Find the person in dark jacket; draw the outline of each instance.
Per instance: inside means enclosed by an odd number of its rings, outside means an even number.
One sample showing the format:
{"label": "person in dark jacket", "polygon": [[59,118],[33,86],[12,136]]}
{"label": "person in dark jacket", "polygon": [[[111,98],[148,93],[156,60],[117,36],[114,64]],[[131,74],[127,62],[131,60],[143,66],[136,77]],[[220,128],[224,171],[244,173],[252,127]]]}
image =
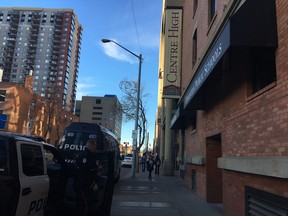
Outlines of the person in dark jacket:
{"label": "person in dark jacket", "polygon": [[158,175],[159,177],[159,171],[161,163],[161,159],[160,159],[159,155],[157,155],[155,161],[155,175]]}
{"label": "person in dark jacket", "polygon": [[76,170],[74,178],[74,184],[75,188],[78,198],[78,209],[80,213],[80,216],[87,216],[91,214],[89,212],[91,208],[93,193],[97,192],[99,189],[97,182],[98,165],[95,152],[97,148],[97,140],[90,139],[87,142],[85,150],[77,156],[75,163]]}
{"label": "person in dark jacket", "polygon": [[141,161],[142,168],[142,172],[145,172],[147,160],[146,153],[147,152],[143,153],[143,155]]}
{"label": "person in dark jacket", "polygon": [[151,174],[153,170],[154,166],[154,161],[152,155],[149,155],[149,158],[147,162],[147,168],[149,172],[149,176],[147,177],[152,178]]}

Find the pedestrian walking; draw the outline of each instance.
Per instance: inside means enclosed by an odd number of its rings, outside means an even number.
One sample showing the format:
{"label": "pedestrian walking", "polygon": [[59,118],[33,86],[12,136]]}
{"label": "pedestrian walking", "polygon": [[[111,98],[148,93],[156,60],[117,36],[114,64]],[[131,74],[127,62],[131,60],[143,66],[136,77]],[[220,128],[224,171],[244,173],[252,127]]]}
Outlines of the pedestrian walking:
{"label": "pedestrian walking", "polygon": [[159,155],[157,155],[155,161],[155,175],[158,175],[159,177],[159,171],[161,163],[161,159],[160,159]]}
{"label": "pedestrian walking", "polygon": [[143,155],[141,161],[142,172],[145,172],[147,160],[146,153],[147,152],[143,153]]}
{"label": "pedestrian walking", "polygon": [[149,155],[149,158],[147,162],[147,168],[149,172],[149,176],[147,177],[152,178],[151,174],[153,170],[154,166],[154,161],[152,155]]}

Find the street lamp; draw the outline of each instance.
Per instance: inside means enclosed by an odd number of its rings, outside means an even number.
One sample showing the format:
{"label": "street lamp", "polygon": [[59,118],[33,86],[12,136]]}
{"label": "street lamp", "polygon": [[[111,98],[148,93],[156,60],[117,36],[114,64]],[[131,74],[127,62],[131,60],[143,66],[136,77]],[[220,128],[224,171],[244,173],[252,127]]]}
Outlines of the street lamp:
{"label": "street lamp", "polygon": [[137,150],[137,146],[138,126],[139,112],[140,94],[141,73],[142,58],[142,54],[138,55],[134,53],[128,49],[124,47],[115,41],[114,40],[106,39],[102,39],[102,42],[105,43],[110,43],[110,42],[114,43],[131,54],[139,59],[138,79],[137,88],[137,100],[135,122],[134,132],[136,133],[133,137],[133,148],[134,152],[133,157],[132,176],[134,178],[135,178],[136,162],[136,155],[138,155]]}

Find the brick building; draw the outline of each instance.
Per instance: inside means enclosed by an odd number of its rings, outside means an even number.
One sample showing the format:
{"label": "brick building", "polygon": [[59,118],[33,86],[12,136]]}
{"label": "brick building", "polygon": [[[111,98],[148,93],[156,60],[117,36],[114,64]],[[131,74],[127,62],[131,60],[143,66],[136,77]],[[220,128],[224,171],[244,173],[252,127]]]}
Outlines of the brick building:
{"label": "brick building", "polygon": [[42,136],[52,144],[56,144],[60,137],[65,127],[69,125],[71,121],[79,121],[80,118],[54,104],[50,101],[40,96],[32,91],[33,87],[33,76],[28,76],[25,77],[24,86],[14,83],[0,82],[0,111],[1,115],[6,117],[7,120],[4,126],[1,130],[5,131],[31,135],[35,135]]}
{"label": "brick building", "polygon": [[[252,215],[252,212],[261,212],[265,215],[277,214],[288,215],[288,125],[287,121],[288,111],[287,105],[288,101],[287,69],[288,55],[287,51],[288,37],[287,33],[288,29],[287,22],[288,2],[284,0],[211,0],[203,1],[191,0],[176,1],[168,0],[163,3],[163,21],[159,67],[163,69],[163,75],[159,74],[160,79],[159,84],[164,86],[159,91],[160,97],[157,118],[158,140],[165,150],[161,152],[165,159],[175,155],[173,159],[180,166],[180,173],[187,186],[196,194],[207,201],[223,204],[224,214],[231,216]],[[183,30],[179,48],[180,53],[179,74],[181,78],[179,95],[176,90],[174,95],[165,96],[165,79],[171,68],[165,66],[169,52],[164,45],[169,41],[167,24],[169,20],[169,10],[172,10],[172,26],[177,23],[173,19],[173,10],[181,10]],[[172,138],[172,145],[167,145],[167,136]],[[171,153],[166,148],[172,148]]]}

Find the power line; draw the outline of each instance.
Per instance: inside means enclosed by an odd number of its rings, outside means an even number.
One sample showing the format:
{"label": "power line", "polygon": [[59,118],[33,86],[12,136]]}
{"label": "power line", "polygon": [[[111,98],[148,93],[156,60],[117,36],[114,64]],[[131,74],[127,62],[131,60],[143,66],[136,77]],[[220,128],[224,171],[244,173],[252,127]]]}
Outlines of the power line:
{"label": "power line", "polygon": [[134,9],[133,0],[131,0],[132,10],[134,21],[134,23],[136,31],[138,43],[140,51],[141,54],[142,52],[142,50],[139,37],[137,25],[136,20],[135,13]]}

